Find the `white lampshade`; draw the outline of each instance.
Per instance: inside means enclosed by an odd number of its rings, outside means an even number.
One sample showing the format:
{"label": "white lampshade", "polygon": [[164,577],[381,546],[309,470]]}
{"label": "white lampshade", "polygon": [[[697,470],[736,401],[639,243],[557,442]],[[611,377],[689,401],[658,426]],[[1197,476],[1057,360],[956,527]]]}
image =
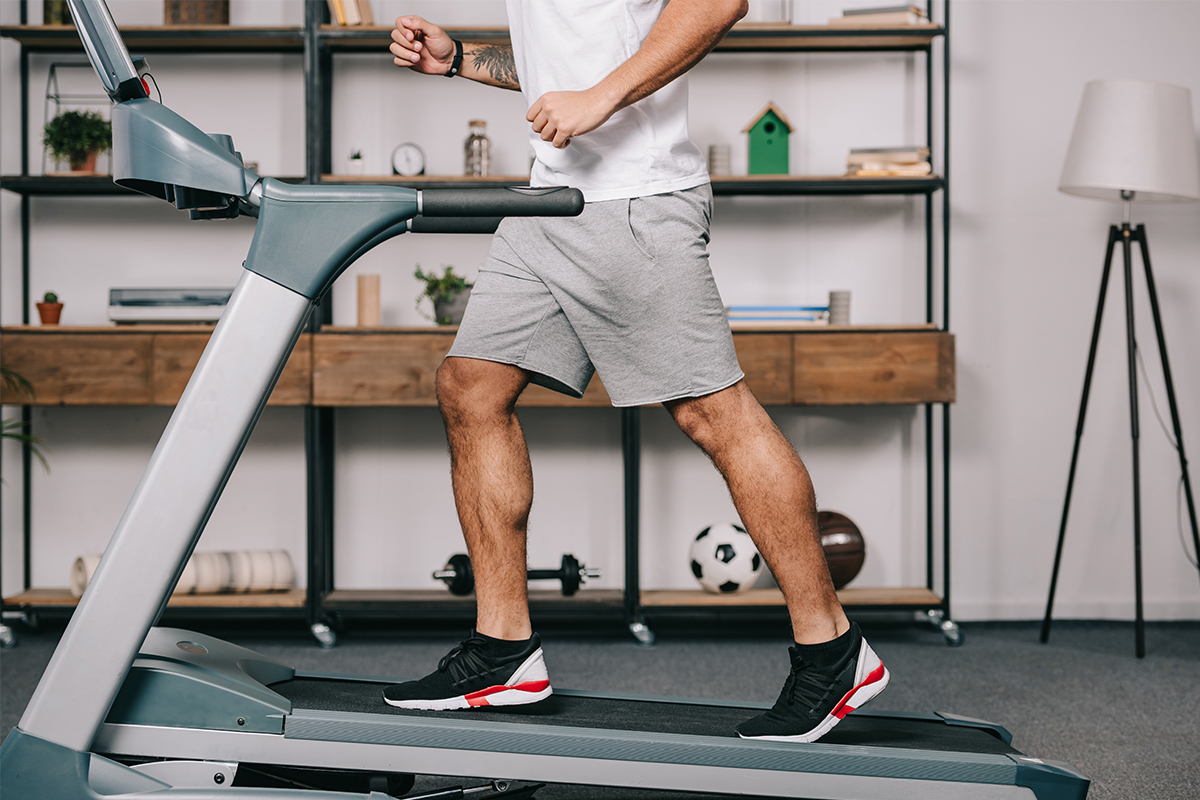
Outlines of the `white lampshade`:
{"label": "white lampshade", "polygon": [[1200,169],[1197,162],[1197,140],[1193,122],[1191,92],[1188,88],[1153,82],[1128,80],[1097,80],[1086,84],[1070,142],[1059,186],[1060,191],[1075,195],[1120,202],[1122,191],[1135,192],[1134,201],[1157,203],[1200,201]]}

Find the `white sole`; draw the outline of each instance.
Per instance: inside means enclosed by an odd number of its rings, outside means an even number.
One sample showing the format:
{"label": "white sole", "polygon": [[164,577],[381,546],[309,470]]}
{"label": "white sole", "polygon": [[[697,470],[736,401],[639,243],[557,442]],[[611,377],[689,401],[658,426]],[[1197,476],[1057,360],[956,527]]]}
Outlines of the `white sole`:
{"label": "white sole", "polygon": [[837,725],[844,717],[864,705],[883,691],[890,681],[890,673],[863,638],[860,650],[853,688],[849,691],[822,722],[807,733],[794,735],[745,736],[739,733],[740,738],[757,740],[802,743],[815,742]]}
{"label": "white sole", "polygon": [[520,667],[505,684],[489,687],[460,696],[424,700],[419,699],[396,701],[384,697],[385,702],[394,707],[419,710],[447,710],[532,704],[548,697],[553,693],[540,647]]}

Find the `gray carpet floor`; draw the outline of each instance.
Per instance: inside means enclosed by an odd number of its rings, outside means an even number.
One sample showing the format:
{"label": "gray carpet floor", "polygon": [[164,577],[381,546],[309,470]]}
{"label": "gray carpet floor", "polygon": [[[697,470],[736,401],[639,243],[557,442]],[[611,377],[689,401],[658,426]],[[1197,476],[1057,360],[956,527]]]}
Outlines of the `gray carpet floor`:
{"label": "gray carpet floor", "polygon": [[[1069,762],[1092,779],[1090,800],[1195,800],[1200,797],[1200,622],[1149,624],[1145,659],[1135,659],[1131,624],[1059,621],[1047,646],[1038,642],[1038,626],[1032,623],[965,623],[966,644],[952,649],[932,630],[902,625],[865,626],[867,637],[892,672],[892,683],[871,708],[922,712],[943,711],[990,720],[1013,731],[1015,747],[1028,755]],[[544,635],[547,662],[555,685],[562,688],[773,702],[787,673],[786,642],[722,636],[716,639],[663,635],[653,648],[638,647],[631,639],[590,639],[553,634]],[[334,650],[319,650],[308,637],[252,636],[242,633],[225,637],[306,670],[419,678],[457,641],[454,637],[345,635]],[[59,638],[58,631],[22,633],[18,648],[0,651],[0,736],[5,736],[16,723]],[[663,797],[667,795],[551,786],[538,793],[538,798]],[[427,778],[417,788],[436,786]]]}

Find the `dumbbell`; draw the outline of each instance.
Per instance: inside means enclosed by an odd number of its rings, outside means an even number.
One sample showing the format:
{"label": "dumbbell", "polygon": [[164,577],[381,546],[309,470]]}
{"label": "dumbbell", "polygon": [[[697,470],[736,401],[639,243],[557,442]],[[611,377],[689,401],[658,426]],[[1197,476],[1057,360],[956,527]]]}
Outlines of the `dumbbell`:
{"label": "dumbbell", "polygon": [[[572,554],[563,554],[559,569],[527,569],[527,580],[560,580],[563,596],[573,596],[586,579],[601,577],[601,570],[597,568],[586,568]],[[468,595],[474,590],[474,577],[473,570],[469,557],[465,554],[460,553],[451,556],[443,568],[432,573],[433,578],[444,582],[454,595]]]}

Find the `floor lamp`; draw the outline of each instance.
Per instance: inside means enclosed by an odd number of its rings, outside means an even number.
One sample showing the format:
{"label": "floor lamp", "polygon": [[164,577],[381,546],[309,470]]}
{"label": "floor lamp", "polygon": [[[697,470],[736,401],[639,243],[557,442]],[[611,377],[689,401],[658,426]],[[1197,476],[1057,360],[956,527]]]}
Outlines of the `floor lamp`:
{"label": "floor lamp", "polygon": [[1123,224],[1110,226],[1107,247],[1085,375],[1047,605],[1040,636],[1042,643],[1048,640],[1058,575],[1114,249],[1120,244],[1123,253],[1125,315],[1132,450],[1134,559],[1135,573],[1135,642],[1137,658],[1145,654],[1142,588],[1138,395],[1136,377],[1137,344],[1135,339],[1132,276],[1132,247],[1136,241],[1144,268],[1190,520],[1193,541],[1200,557],[1200,536],[1181,427],[1144,225],[1130,226],[1130,205],[1134,202],[1164,203],[1200,201],[1200,171],[1197,164],[1197,141],[1193,123],[1191,93],[1187,88],[1151,82],[1124,80],[1099,80],[1086,84],[1058,189],[1072,195],[1124,203]]}

